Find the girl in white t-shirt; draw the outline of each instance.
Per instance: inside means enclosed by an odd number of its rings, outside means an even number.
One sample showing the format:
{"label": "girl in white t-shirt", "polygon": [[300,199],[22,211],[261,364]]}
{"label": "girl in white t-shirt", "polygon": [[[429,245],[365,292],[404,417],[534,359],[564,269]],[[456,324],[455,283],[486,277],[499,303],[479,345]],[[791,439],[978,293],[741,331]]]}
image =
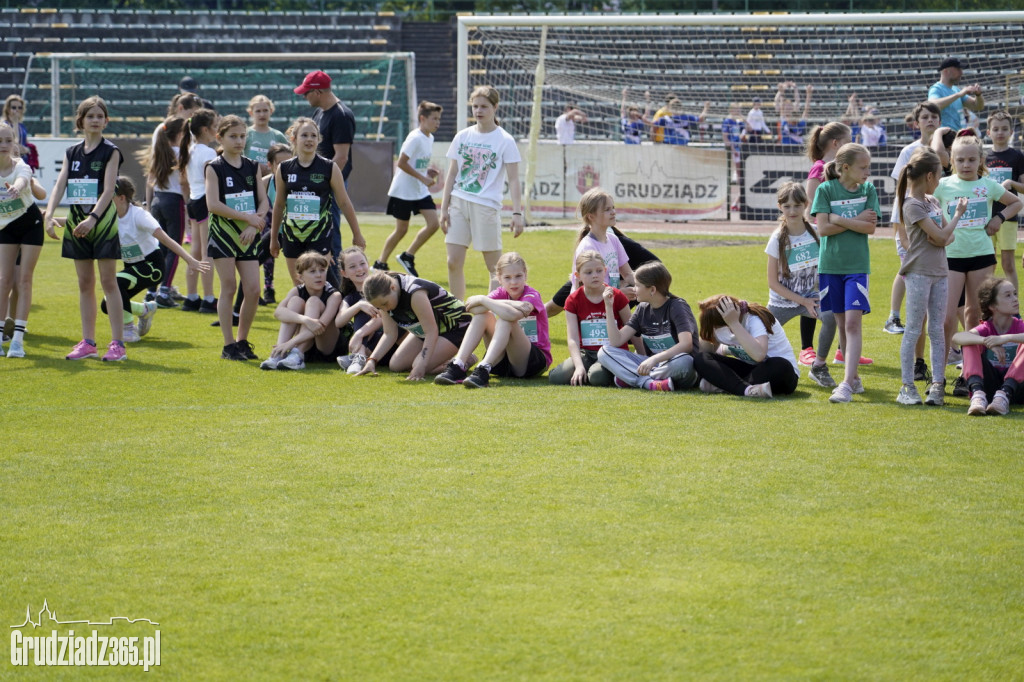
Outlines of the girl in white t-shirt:
{"label": "girl in white t-shirt", "polygon": [[792,348],[781,326],[769,310],[763,306],[722,294],[706,299],[700,303],[700,352],[694,356],[694,365],[701,378],[700,389],[708,393],[726,392],[739,396],[771,398],[775,395],[793,393],[797,386],[799,371]]}
{"label": "girl in white t-shirt", "polygon": [[[198,260],[206,260],[206,248],[208,240],[208,223],[209,213],[206,201],[205,165],[217,157],[215,149],[216,137],[214,132],[218,115],[210,109],[199,109],[187,120],[180,143],[178,167],[185,170],[189,194],[186,204],[191,236],[191,255]],[[182,310],[217,313],[216,300],[213,294],[213,272],[205,270],[202,277],[203,299],[201,303],[198,294],[198,273],[191,271],[186,275],[187,295],[182,305]]]}
{"label": "girl in white t-shirt", "polygon": [[[135,342],[148,333],[158,306],[154,300],[144,303],[130,300],[133,296],[161,282],[164,276],[165,258],[160,248],[161,244],[186,262],[190,270],[210,271],[210,264],[196,260],[161,228],[156,218],[144,209],[133,203],[136,189],[129,177],[121,176],[117,180],[113,201],[118,215],[118,230],[123,268],[117,275],[117,283],[120,290],[123,309],[125,342]],[[108,314],[106,299],[101,302],[102,313]],[[138,315],[138,326],[134,322],[134,315]]]}
{"label": "girl in white t-shirt", "polygon": [[[768,309],[782,325],[794,317],[801,316],[801,352],[799,358],[800,364],[812,367],[810,377],[818,385],[831,388],[836,386],[825,362],[836,332],[834,313],[830,311],[821,311],[818,280],[819,237],[804,216],[809,202],[804,187],[795,181],[781,185],[776,195],[781,214],[779,226],[772,235],[765,250],[768,256],[767,275],[769,290]],[[822,321],[819,343],[820,354],[816,354],[812,344],[817,319]]]}
{"label": "girl in white t-shirt", "polygon": [[594,187],[582,195],[577,211],[584,223],[578,232],[576,246],[573,258],[574,265],[570,280],[574,289],[578,282],[575,273],[575,261],[583,252],[593,250],[600,254],[606,266],[606,284],[621,291],[630,299],[635,299],[635,278],[625,250],[617,236],[610,229],[616,222],[614,199],[609,193],[598,187]]}
{"label": "girl in white t-shirt", "polygon": [[466,253],[470,245],[482,253],[490,276],[489,291],[498,287],[494,272],[502,250],[500,210],[502,206],[503,175],[507,179],[512,205],[511,229],[515,238],[525,230],[521,204],[521,190],[518,168],[520,157],[514,138],[499,126],[496,116],[499,94],[492,86],[480,86],[470,94],[470,106],[477,123],[457,133],[446,155],[450,161],[444,187],[441,210],[441,228],[445,235],[450,292],[457,298],[464,299],[466,291],[464,268]]}

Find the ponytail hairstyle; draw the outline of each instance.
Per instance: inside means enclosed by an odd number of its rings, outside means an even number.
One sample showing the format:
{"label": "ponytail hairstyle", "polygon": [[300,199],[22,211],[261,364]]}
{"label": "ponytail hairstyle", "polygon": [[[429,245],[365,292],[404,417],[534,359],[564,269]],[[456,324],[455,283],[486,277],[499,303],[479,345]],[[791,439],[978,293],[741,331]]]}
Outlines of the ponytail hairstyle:
{"label": "ponytail hairstyle", "polygon": [[[779,271],[781,279],[788,279],[791,275],[788,260],[788,253],[791,247],[789,231],[786,226],[786,218],[780,214],[779,225],[773,235],[777,238],[779,246]],[[780,206],[785,203],[790,202],[806,206],[809,202],[804,186],[796,182],[786,182],[777,190],[777,202]],[[820,240],[813,226],[801,214],[801,221],[816,243],[820,244]]]}
{"label": "ponytail hairstyle", "polygon": [[668,297],[671,296],[670,289],[672,277],[666,266],[661,261],[651,261],[640,266],[634,273],[636,282],[646,287],[654,287],[660,295]]}
{"label": "ponytail hairstyle", "polygon": [[897,184],[896,197],[899,207],[900,222],[905,225],[905,200],[909,185],[922,179],[929,173],[934,173],[940,178],[942,174],[941,162],[935,151],[928,147],[921,146],[915,149],[908,162],[901,171]]}
{"label": "ponytail hairstyle", "polygon": [[178,166],[181,170],[187,168],[189,160],[193,137],[198,137],[198,133],[204,128],[212,128],[216,121],[217,115],[215,112],[209,109],[201,108],[193,113],[187,120],[183,128],[182,138],[179,147],[179,153]]}
{"label": "ponytail hairstyle", "polygon": [[987,168],[985,164],[985,153],[983,145],[981,141],[974,133],[973,129],[969,128],[958,132],[951,146],[950,153],[950,163],[955,167],[953,163],[954,156],[957,150],[969,146],[976,146],[978,150],[980,162],[978,172],[979,177],[983,176],[987,174]]}
{"label": "ponytail hairstyle", "polygon": [[178,139],[184,128],[186,120],[178,117],[169,117],[158,127],[153,145],[149,148],[144,148],[136,152],[136,157],[143,167],[146,177],[154,181],[155,189],[159,191],[167,189],[172,172],[178,169],[177,160],[173,148],[173,140]]}
{"label": "ponytail hairstyle", "polygon": [[981,313],[981,320],[986,321],[992,318],[992,312],[991,308],[996,302],[1000,286],[1009,280],[1002,278],[998,278],[990,277],[984,281],[978,290],[978,296]]}
{"label": "ponytail hairstyle", "polygon": [[136,189],[133,181],[128,176],[119,176],[116,181],[115,188],[115,196],[123,196],[129,204],[134,204]]}
{"label": "ponytail hairstyle", "polygon": [[773,314],[765,307],[759,304],[740,300],[726,294],[719,294],[706,299],[699,304],[700,313],[699,318],[700,338],[709,343],[716,343],[714,333],[715,329],[728,326],[717,308],[722,299],[730,299],[740,312],[741,321],[745,315],[752,314],[758,317],[770,334],[776,320]]}
{"label": "ponytail hairstyle", "polygon": [[[489,101],[493,107],[497,108],[500,101],[500,96],[497,90],[491,86],[477,86],[471,93],[469,99],[470,106],[472,106],[472,100],[477,97],[483,97]],[[500,122],[496,114],[495,117],[495,124],[500,126]]]}
{"label": "ponytail hairstyle", "polygon": [[825,149],[829,143],[835,140],[840,140],[852,136],[851,128],[846,124],[838,122],[830,122],[822,126],[818,126],[814,128],[808,137],[806,145],[806,155],[812,161],[820,161],[824,156]]}
{"label": "ponytail hairstyle", "polygon": [[587,216],[593,215],[604,209],[607,202],[613,201],[612,196],[600,187],[594,187],[583,194],[578,204],[577,213],[584,223],[577,233],[576,246],[580,243],[584,237],[590,233],[591,229],[587,220]]}
{"label": "ponytail hairstyle", "polygon": [[389,295],[392,290],[392,285],[397,282],[398,275],[385,271],[378,271],[374,270],[367,278],[364,282],[363,295],[365,300],[372,304],[373,300]]}
{"label": "ponytail hairstyle", "polygon": [[851,165],[855,163],[862,155],[867,156],[870,160],[870,152],[865,146],[855,143],[847,143],[838,149],[835,159],[825,164],[824,173],[826,180],[834,180],[840,178],[844,166]]}
{"label": "ponytail hairstyle", "polygon": [[316,130],[318,139],[321,139],[320,129],[318,124],[309,117],[299,117],[289,126],[285,133],[286,137],[291,141],[292,145],[297,146],[297,136],[301,128],[305,126],[311,126]]}

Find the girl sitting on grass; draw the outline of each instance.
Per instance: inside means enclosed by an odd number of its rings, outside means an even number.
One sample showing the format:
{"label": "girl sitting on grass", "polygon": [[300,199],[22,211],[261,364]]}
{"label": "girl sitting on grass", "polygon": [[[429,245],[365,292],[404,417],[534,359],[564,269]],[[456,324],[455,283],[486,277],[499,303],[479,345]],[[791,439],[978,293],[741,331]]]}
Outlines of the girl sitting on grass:
{"label": "girl sitting on grass", "polygon": [[[527,267],[524,259],[516,252],[507,252],[500,257],[496,266],[496,276],[500,286],[488,294],[472,296],[466,301],[466,307],[473,317],[459,350],[444,372],[436,377],[434,383],[445,385],[463,383],[466,388],[486,388],[489,384],[490,375],[519,378],[531,378],[544,372],[551,363],[550,345],[547,316],[543,300],[538,292],[527,284]],[[470,376],[467,372],[473,361],[473,352],[482,339],[486,340],[486,352],[483,359]]]}
{"label": "girl sitting on grass", "polygon": [[385,271],[375,271],[364,281],[363,290],[365,299],[382,313],[384,335],[368,358],[365,365],[358,375],[375,374],[378,364],[398,341],[401,328],[409,332],[391,358],[388,368],[397,372],[409,371],[407,381],[420,381],[429,373],[438,374],[459,349],[471,318],[463,303],[436,283],[408,275]]}
{"label": "girl sitting on grass", "polygon": [[[339,356],[338,361],[339,366],[350,374],[358,374],[366,363],[367,359],[383,336],[383,325],[380,313],[363,296],[364,285],[370,269],[365,253],[360,247],[352,246],[341,252],[342,304],[335,321],[337,328],[347,330],[342,335],[348,339],[348,354]],[[381,359],[379,365],[386,367],[396,347],[394,346]]]}
{"label": "girl sitting on grass", "polygon": [[767,308],[723,294],[710,297],[700,303],[700,351],[693,360],[700,377],[700,390],[709,393],[727,392],[734,395],[761,398],[771,398],[775,395],[790,394],[795,391],[799,376],[798,366],[791,346],[782,327]]}
{"label": "girl sitting on grass", "polygon": [[[581,285],[567,298],[565,306],[568,348],[570,357],[549,372],[549,382],[558,385],[582,385],[611,386],[615,377],[598,362],[598,351],[609,342],[605,293],[606,287],[611,288],[612,301],[610,306],[617,328],[629,323],[630,313],[628,298],[620,291],[606,284],[607,268],[601,254],[593,250],[586,250],[576,256],[574,276]],[[625,350],[627,345],[623,343],[620,347]]]}
{"label": "girl sitting on grass", "polygon": [[274,317],[281,322],[277,343],[272,350],[270,357],[260,365],[261,369],[281,369],[300,370],[305,367],[306,354],[313,350],[317,351],[316,359],[333,359],[339,336],[339,331],[334,321],[341,303],[341,295],[328,281],[328,270],[330,266],[330,257],[314,251],[309,251],[296,258],[295,269],[300,283],[290,290],[274,311]]}
{"label": "girl sitting on grass", "polygon": [[1008,413],[1010,404],[1024,404],[1024,353],[1020,350],[1024,341],[1024,324],[1019,317],[1019,300],[1013,284],[1008,279],[989,279],[982,284],[977,293],[981,312],[982,322],[971,330],[956,333],[952,340],[962,346],[964,359],[964,374],[971,397],[968,414],[978,416],[986,414],[1003,415]]}
{"label": "girl sitting on grass", "polygon": [[[671,275],[662,262],[651,262],[640,267],[635,274],[638,305],[627,323],[620,327],[613,325],[615,289],[606,286],[603,296],[606,308],[606,323],[609,342],[598,351],[598,359],[602,366],[616,376],[617,385],[660,391],[682,390],[693,387],[697,379],[692,353],[698,340],[696,320],[688,303],[670,293]],[[619,347],[639,333],[648,356],[642,356]]]}

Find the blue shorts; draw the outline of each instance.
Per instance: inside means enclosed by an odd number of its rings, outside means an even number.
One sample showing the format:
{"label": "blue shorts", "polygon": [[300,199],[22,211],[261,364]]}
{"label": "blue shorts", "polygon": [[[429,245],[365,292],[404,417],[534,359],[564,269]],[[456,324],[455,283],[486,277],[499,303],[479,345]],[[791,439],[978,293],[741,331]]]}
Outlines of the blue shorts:
{"label": "blue shorts", "polygon": [[836,314],[842,314],[848,311],[858,310],[866,314],[870,312],[870,305],[868,291],[868,274],[819,274],[820,298],[822,311],[830,311]]}

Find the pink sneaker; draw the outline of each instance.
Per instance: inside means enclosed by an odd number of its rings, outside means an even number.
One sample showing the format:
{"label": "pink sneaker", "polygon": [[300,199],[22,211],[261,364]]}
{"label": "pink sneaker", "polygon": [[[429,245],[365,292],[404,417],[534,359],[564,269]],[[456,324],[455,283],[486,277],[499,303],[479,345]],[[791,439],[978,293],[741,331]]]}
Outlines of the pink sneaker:
{"label": "pink sneaker", "polygon": [[671,378],[667,378],[662,380],[653,380],[647,385],[648,390],[655,391],[664,391],[668,392],[673,391],[674,388],[673,383]]}
{"label": "pink sneaker", "polygon": [[68,355],[66,355],[66,359],[71,360],[78,360],[98,357],[97,349],[95,345],[87,343],[84,339],[78,343]]}
{"label": "pink sneaker", "polygon": [[816,358],[816,353],[814,349],[809,347],[800,352],[798,360],[799,364],[805,366],[811,366]]}
{"label": "pink sneaker", "polygon": [[102,361],[121,361],[127,359],[126,352],[124,346],[114,341],[112,341],[108,346],[108,350],[102,358]]}
{"label": "pink sneaker", "polygon": [[[839,349],[837,349],[834,359],[833,364],[844,364],[845,360],[842,351]],[[861,356],[858,365],[868,365],[873,364],[873,359],[867,357]]]}
{"label": "pink sneaker", "polygon": [[613,382],[616,387],[623,388],[631,388],[631,386],[617,377],[614,377]]}

